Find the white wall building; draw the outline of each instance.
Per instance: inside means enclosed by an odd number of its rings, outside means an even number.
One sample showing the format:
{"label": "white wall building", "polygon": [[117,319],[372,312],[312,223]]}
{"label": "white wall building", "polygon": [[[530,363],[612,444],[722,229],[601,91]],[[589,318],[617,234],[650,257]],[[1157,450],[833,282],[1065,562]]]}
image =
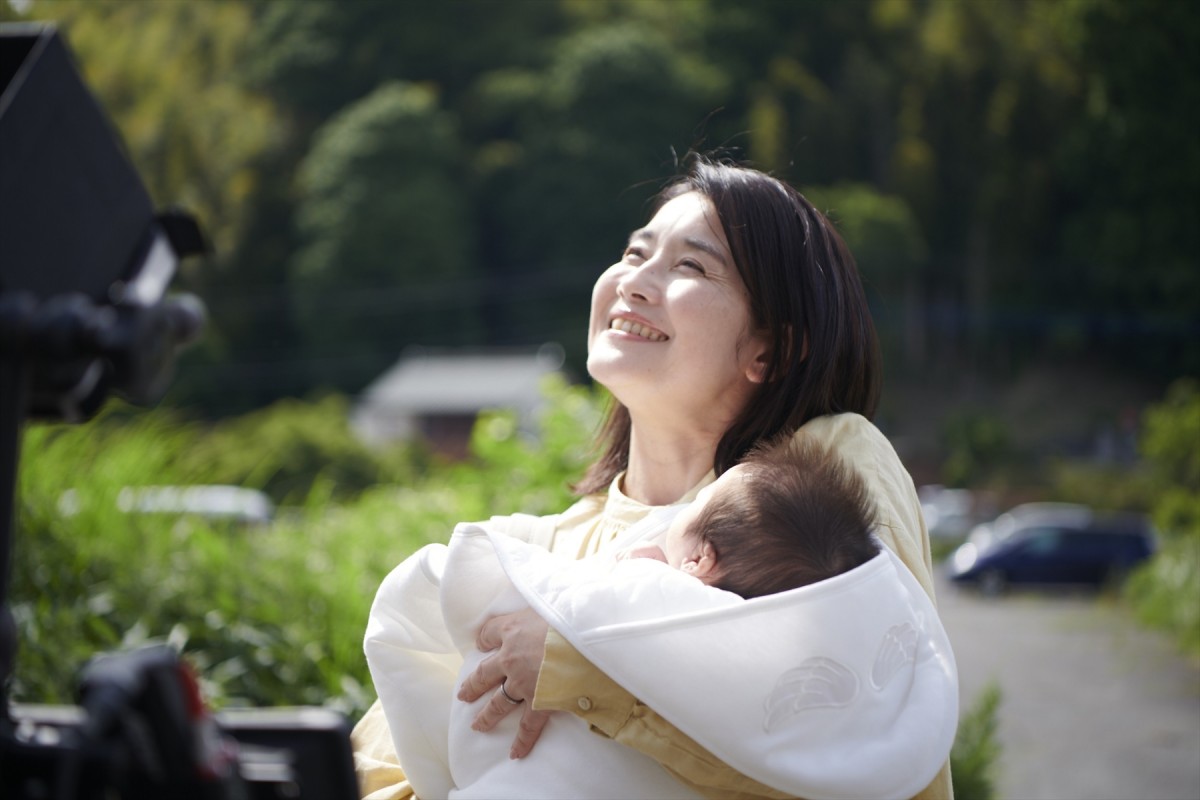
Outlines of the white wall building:
{"label": "white wall building", "polygon": [[461,350],[414,348],[406,350],[398,362],[365,388],[352,411],[351,425],[360,437],[374,445],[421,438],[437,451],[453,457],[465,456],[473,424],[481,410],[508,409],[515,411],[521,428],[532,429],[535,415],[542,404],[541,383],[544,376],[561,370],[565,354],[558,344],[547,344],[535,349],[479,349]]}

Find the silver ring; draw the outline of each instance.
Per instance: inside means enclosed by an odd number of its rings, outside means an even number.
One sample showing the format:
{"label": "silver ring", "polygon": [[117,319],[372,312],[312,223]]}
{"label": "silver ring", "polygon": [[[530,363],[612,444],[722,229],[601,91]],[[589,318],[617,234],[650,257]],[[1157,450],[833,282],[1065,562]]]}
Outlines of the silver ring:
{"label": "silver ring", "polygon": [[524,702],[524,699],[515,699],[506,691],[506,681],[500,685],[500,691],[507,702],[514,705],[518,705]]}

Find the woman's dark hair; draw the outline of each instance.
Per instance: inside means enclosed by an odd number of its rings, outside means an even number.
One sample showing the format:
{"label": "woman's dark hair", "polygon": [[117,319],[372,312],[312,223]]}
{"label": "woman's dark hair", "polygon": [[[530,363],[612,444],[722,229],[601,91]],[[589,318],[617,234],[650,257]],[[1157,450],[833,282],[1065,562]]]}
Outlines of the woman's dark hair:
{"label": "woman's dark hair", "polygon": [[[873,419],[880,393],[881,361],[876,333],[853,256],[827,218],[790,185],[757,170],[696,157],[688,173],[668,185],[657,197],[655,210],[682,193],[698,192],[713,202],[741,278],[749,293],[752,324],[774,342],[765,379],[717,445],[713,466],[718,475],[738,463],[752,447],[781,433],[792,433],[810,419],[831,413],[854,412]],[[601,491],[627,466],[631,424],[627,408],[613,399],[600,437],[606,448],[575,488],[580,495]]]}
{"label": "woman's dark hair", "polygon": [[872,534],[874,513],[864,481],[829,449],[810,442],[794,442],[790,436],[770,448],[756,448],[747,457],[738,480],[707,501],[687,531],[713,547],[717,559],[712,585],[748,598],[785,591],[839,575],[870,560],[880,552]]}

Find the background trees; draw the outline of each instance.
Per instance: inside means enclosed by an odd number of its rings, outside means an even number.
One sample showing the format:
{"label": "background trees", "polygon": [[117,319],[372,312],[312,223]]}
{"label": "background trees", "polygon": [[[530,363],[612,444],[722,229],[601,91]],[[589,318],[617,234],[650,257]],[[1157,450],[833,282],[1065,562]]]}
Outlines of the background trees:
{"label": "background trees", "polygon": [[462,186],[464,180],[456,120],[438,106],[438,96],[430,86],[391,81],[374,88],[368,95],[342,109],[317,131],[310,149],[300,163],[296,177],[300,198],[294,214],[300,245],[289,260],[288,276],[304,351],[311,356],[312,381],[343,386],[363,385],[391,365],[395,342],[421,342],[433,331],[445,345],[478,341],[476,317],[478,287],[472,267],[477,260],[474,224]]}
{"label": "background trees", "polygon": [[562,342],[579,377],[589,285],[645,214],[645,203],[689,149],[723,152],[777,172],[819,200],[851,240],[869,285],[893,373],[903,378],[1015,375],[1043,358],[1087,360],[1164,385],[1170,377],[1200,372],[1197,210],[1200,147],[1183,111],[1196,106],[1200,14],[1181,1],[886,0],[746,3],[538,0],[407,3],[261,2],[152,3],[34,0],[21,14],[60,22],[160,204],[183,203],[201,214],[218,252],[184,277],[207,301],[214,321],[208,340],[183,363],[173,400],[217,416],[325,387],[353,394],[407,346]]}

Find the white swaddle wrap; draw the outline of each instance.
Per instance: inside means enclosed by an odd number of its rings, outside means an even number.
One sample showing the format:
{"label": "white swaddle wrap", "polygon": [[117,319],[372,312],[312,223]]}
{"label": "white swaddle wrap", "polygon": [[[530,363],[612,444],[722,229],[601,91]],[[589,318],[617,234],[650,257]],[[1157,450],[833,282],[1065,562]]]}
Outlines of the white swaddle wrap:
{"label": "white swaddle wrap", "polygon": [[[574,562],[478,525],[458,525],[448,547],[431,545],[407,560],[383,582],[372,610],[364,647],[400,760],[420,797],[694,797],[649,758],[589,732],[581,719],[555,714],[530,756],[516,763],[507,758],[519,714],[512,714],[494,731],[483,735],[468,728],[484,699],[469,705],[453,700],[458,682],[483,658],[474,648],[475,633],[486,618],[530,605],[596,666],[740,773],[804,799],[910,797],[928,785],[949,755],[957,723],[957,676],[950,647],[931,602],[904,565],[886,548],[868,564],[819,584],[750,600],[714,588],[649,558],[616,562],[610,554]],[[635,526],[608,551],[662,534],[664,517]]]}

